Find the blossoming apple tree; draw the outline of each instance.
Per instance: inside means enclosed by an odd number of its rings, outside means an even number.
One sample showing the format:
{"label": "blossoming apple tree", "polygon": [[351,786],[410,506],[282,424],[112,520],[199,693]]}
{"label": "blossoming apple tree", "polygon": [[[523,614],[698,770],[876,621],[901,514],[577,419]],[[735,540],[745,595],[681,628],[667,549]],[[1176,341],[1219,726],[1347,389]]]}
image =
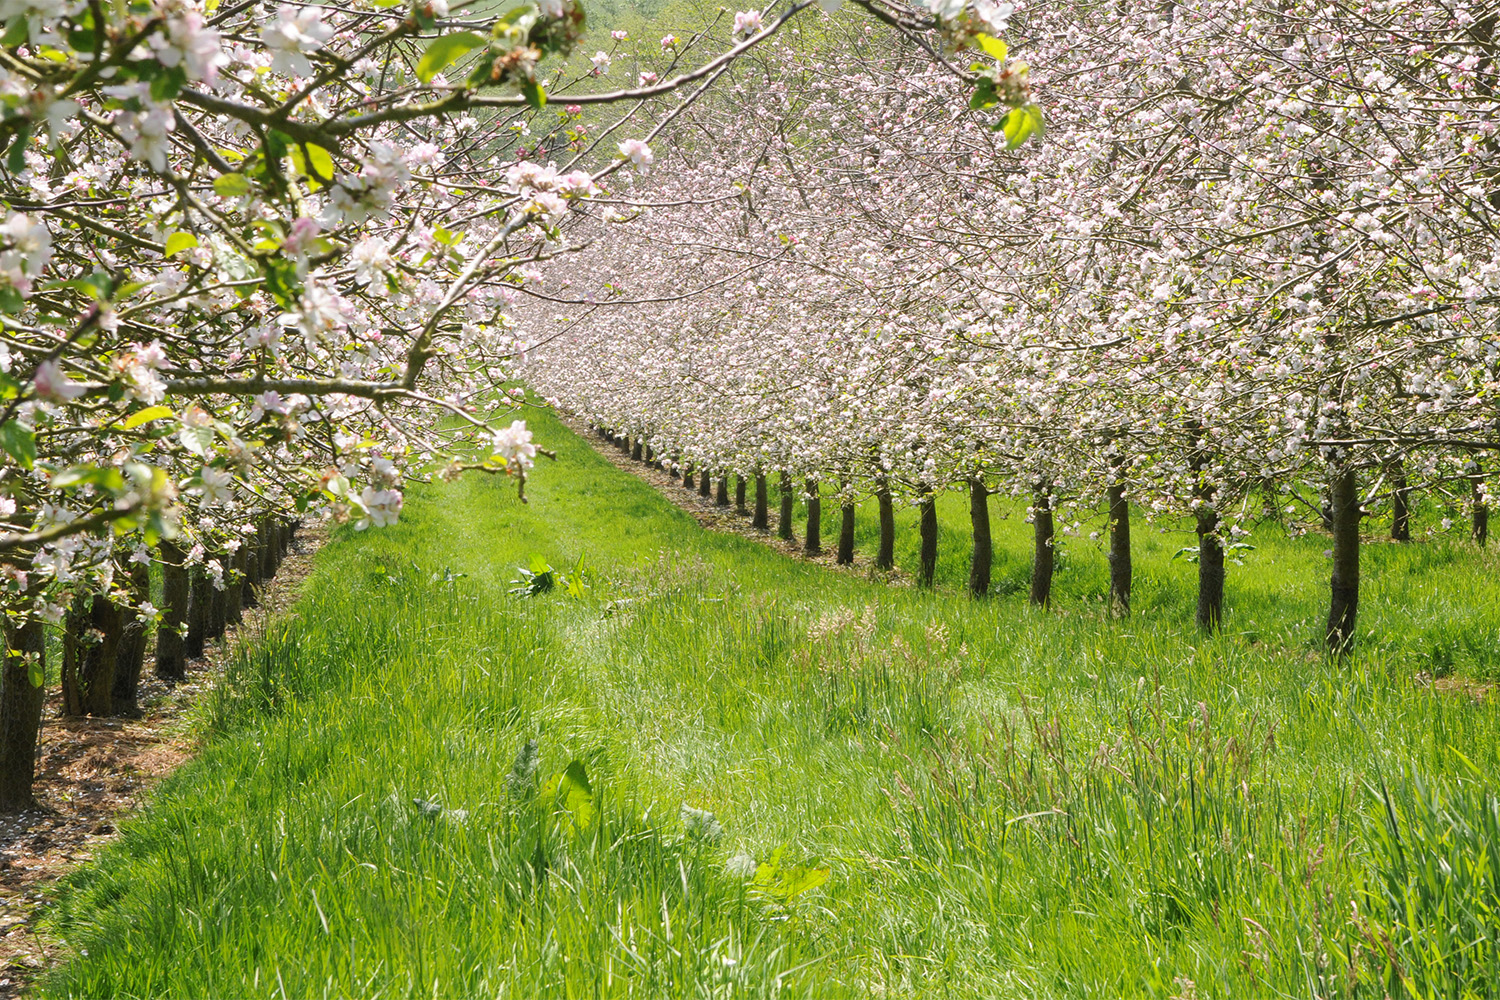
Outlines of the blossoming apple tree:
{"label": "blossoming apple tree", "polygon": [[[0,695],[0,809],[28,805],[48,627],[62,629],[65,709],[101,713],[130,711],[148,633],[155,628],[157,669],[168,677],[240,608],[286,544],[286,515],[318,508],[361,527],[390,525],[400,514],[404,478],[476,468],[524,478],[538,451],[522,421],[493,427],[520,349],[510,306],[622,176],[651,167],[653,139],[731,68],[809,5],[739,13],[731,28],[662,45],[662,71],[608,90],[606,51],[577,71],[567,59],[585,33],[585,9],[576,0],[540,0],[501,13],[443,0],[368,0],[328,5],[182,0],[24,0],[5,6],[0,86],[0,324],[0,539],[7,641]],[[931,12],[876,0],[857,0],[865,12],[937,52],[1002,23],[1005,11],[985,0]],[[149,602],[152,566],[164,581],[164,608]],[[989,87],[984,74],[965,74],[967,88]]]}

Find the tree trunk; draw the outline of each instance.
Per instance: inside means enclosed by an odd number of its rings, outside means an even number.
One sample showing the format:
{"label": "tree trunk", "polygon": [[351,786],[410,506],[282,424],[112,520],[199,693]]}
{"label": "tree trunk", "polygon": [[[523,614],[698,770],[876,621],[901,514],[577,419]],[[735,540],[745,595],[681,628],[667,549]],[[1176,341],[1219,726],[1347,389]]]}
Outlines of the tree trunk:
{"label": "tree trunk", "polygon": [[653,449],[649,444],[644,446],[642,461],[649,466],[655,464],[655,454]]}
{"label": "tree trunk", "polygon": [[982,479],[977,477],[969,481],[969,489],[972,541],[971,563],[968,584],[970,594],[975,597],[987,596],[990,587],[993,555],[990,514],[988,503],[989,492]]}
{"label": "tree trunk", "polygon": [[711,497],[713,489],[713,482],[710,469],[708,467],[704,467],[699,478],[699,495],[705,498]]}
{"label": "tree trunk", "polygon": [[32,683],[32,664],[36,665],[38,674],[44,678],[46,637],[42,623],[31,619],[18,626],[6,618],[3,631],[7,649],[1,651],[4,667],[0,675],[0,813],[14,813],[35,807],[32,791],[37,745],[46,687]]}
{"label": "tree trunk", "polygon": [[190,599],[188,611],[188,627],[186,641],[186,654],[190,659],[204,656],[211,600],[211,588],[206,574],[200,566],[190,569]]}
{"label": "tree trunk", "polygon": [[923,487],[919,509],[919,530],[920,544],[917,582],[917,586],[929,588],[934,584],[938,536],[938,528],[934,496],[930,489]]}
{"label": "tree trunk", "polygon": [[878,569],[888,571],[894,568],[894,546],[895,528],[893,502],[888,482],[882,478],[878,483],[876,495],[878,509],[879,539],[875,564]]}
{"label": "tree trunk", "polygon": [[1032,604],[1043,607],[1049,607],[1055,561],[1054,519],[1050,495],[1044,487],[1039,487],[1034,497],[1033,512],[1034,538],[1034,553],[1031,585],[1029,599]]}
{"label": "tree trunk", "polygon": [[1132,577],[1129,506],[1123,483],[1116,481],[1108,486],[1107,491],[1109,507],[1109,532],[1110,600],[1114,613],[1124,616],[1129,614]]}
{"label": "tree trunk", "polygon": [[1332,486],[1332,504],[1334,519],[1333,544],[1333,566],[1330,584],[1330,606],[1326,634],[1327,649],[1335,656],[1345,656],[1352,649],[1356,632],[1360,575],[1359,560],[1359,529],[1361,514],[1359,506],[1357,474],[1351,470],[1336,473]]}
{"label": "tree trunk", "polygon": [[779,479],[780,491],[780,506],[778,530],[778,538],[788,541],[794,540],[793,526],[792,522],[794,505],[794,497],[791,479],[788,473],[782,472]]}
{"label": "tree trunk", "polygon": [[851,565],[854,559],[856,516],[856,505],[850,502],[846,502],[841,505],[840,511],[841,515],[838,546],[836,560],[838,565]]}
{"label": "tree trunk", "polygon": [[62,714],[66,716],[81,716],[85,713],[80,676],[85,647],[89,640],[88,627],[83,598],[75,598],[68,606],[62,620],[60,686],[62,701]]}
{"label": "tree trunk", "polygon": [[804,540],[804,553],[809,556],[821,555],[821,502],[819,484],[815,478],[809,477],[805,482],[806,490],[807,522]]}
{"label": "tree trunk", "polygon": [[63,663],[61,674],[63,714],[71,716],[93,715],[106,716],[113,714],[113,692],[116,662],[120,647],[123,617],[118,607],[102,595],[76,598],[64,618]]}
{"label": "tree trunk", "polygon": [[186,653],[184,639],[179,630],[188,618],[190,588],[188,574],[182,563],[185,554],[175,542],[163,541],[159,549],[163,580],[163,607],[157,634],[154,671],[158,677],[169,682],[182,681],[186,675]]}
{"label": "tree trunk", "polygon": [[1196,516],[1196,529],[1199,542],[1198,562],[1199,570],[1199,589],[1196,622],[1201,629],[1212,631],[1218,629],[1221,623],[1225,571],[1223,543],[1218,534],[1219,520],[1216,509],[1212,506],[1211,495],[1200,500]]}
{"label": "tree trunk", "polygon": [[769,525],[768,514],[768,489],[766,476],[762,473],[757,473],[755,477],[755,503],[752,521],[752,527],[763,530],[768,530]]}
{"label": "tree trunk", "polygon": [[210,578],[209,589],[209,618],[206,634],[206,640],[216,640],[224,634],[227,624],[227,609],[228,605],[227,594],[227,584],[222,588],[216,587]]}
{"label": "tree trunk", "polygon": [[[133,610],[127,610],[115,666],[112,697],[112,714],[139,718],[141,714],[137,701],[140,677],[142,672],[147,641],[146,626]],[[131,562],[129,592],[132,605],[137,607],[148,600],[150,595],[150,565]]]}
{"label": "tree trunk", "polygon": [[736,474],[735,501],[735,505],[736,513],[742,515],[747,514],[746,498],[747,484],[745,475],[740,474]]}
{"label": "tree trunk", "polygon": [[1392,486],[1392,513],[1391,540],[1399,542],[1410,542],[1410,490],[1404,468],[1404,461],[1398,457],[1388,464],[1388,473]]}
{"label": "tree trunk", "polygon": [[257,590],[260,578],[261,555],[259,532],[243,537],[243,547],[246,552],[245,577],[243,584],[244,593],[243,602],[245,607],[252,607],[258,601]]}
{"label": "tree trunk", "polygon": [[270,580],[274,576],[276,564],[276,555],[271,518],[265,516],[259,520],[257,527],[261,553],[260,578],[262,582]]}
{"label": "tree trunk", "polygon": [[1477,458],[1472,459],[1473,473],[1470,477],[1471,491],[1471,537],[1482,548],[1487,544],[1488,530],[1488,507],[1485,499],[1483,470]]}
{"label": "tree trunk", "polygon": [[730,504],[729,481],[727,472],[718,479],[715,497],[715,505],[721,507],[728,507]]}
{"label": "tree trunk", "polygon": [[[1199,588],[1196,621],[1199,628],[1210,632],[1220,628],[1225,575],[1223,543],[1218,534],[1220,522],[1215,505],[1216,489],[1207,476],[1212,460],[1203,443],[1206,436],[1201,424],[1194,422],[1191,429],[1197,438],[1191,460],[1198,477],[1194,490],[1196,505],[1195,516],[1198,541]],[[1324,517],[1330,513],[1325,506]]]}
{"label": "tree trunk", "polygon": [[644,458],[644,447],[638,436],[632,444],[631,454],[631,458],[636,461],[642,461]]}
{"label": "tree trunk", "polygon": [[247,548],[243,544],[238,547],[229,560],[231,572],[226,572],[227,624],[236,625],[243,620],[243,597],[244,589],[242,582],[248,558]]}
{"label": "tree trunk", "polygon": [[695,488],[694,469],[691,464],[683,465],[682,472],[682,487],[687,490],[692,490]]}

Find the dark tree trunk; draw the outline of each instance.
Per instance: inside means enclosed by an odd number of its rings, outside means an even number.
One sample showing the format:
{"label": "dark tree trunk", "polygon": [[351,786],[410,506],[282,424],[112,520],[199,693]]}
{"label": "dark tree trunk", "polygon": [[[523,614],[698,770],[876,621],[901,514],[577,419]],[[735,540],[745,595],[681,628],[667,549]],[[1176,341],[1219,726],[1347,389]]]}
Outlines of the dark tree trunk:
{"label": "dark tree trunk", "polygon": [[1360,576],[1359,555],[1361,510],[1359,506],[1357,474],[1350,470],[1336,474],[1332,486],[1331,496],[1334,519],[1333,542],[1333,565],[1330,586],[1330,606],[1326,634],[1327,649],[1334,655],[1344,656],[1352,649],[1356,632]]}
{"label": "dark tree trunk", "polygon": [[836,560],[839,565],[849,565],[853,563],[854,559],[856,517],[856,505],[851,502],[843,502],[840,509],[840,526],[838,546]]}
{"label": "dark tree trunk", "polygon": [[876,495],[878,511],[879,531],[879,539],[875,564],[878,569],[888,571],[894,568],[894,552],[895,524],[893,502],[888,482],[883,479],[878,482]]}
{"label": "dark tree trunk", "polygon": [[746,499],[747,484],[745,475],[740,474],[736,474],[735,499],[735,505],[736,513],[742,515],[747,514]]}
{"label": "dark tree trunk", "polygon": [[187,570],[182,565],[184,554],[176,542],[162,541],[159,551],[163,580],[163,600],[162,613],[157,633],[154,673],[161,679],[172,682],[182,681],[186,675],[186,653],[184,639],[179,630],[186,621],[190,598],[190,588]]}
{"label": "dark tree trunk", "polygon": [[788,473],[782,472],[779,479],[780,493],[780,505],[778,529],[778,538],[788,541],[794,540],[793,524],[794,496],[791,479]]}
{"label": "dark tree trunk", "polygon": [[975,597],[987,596],[990,587],[993,555],[990,514],[988,503],[989,491],[982,480],[977,477],[969,481],[969,491],[972,538],[971,562],[968,585],[970,594]]}
{"label": "dark tree trunk", "polygon": [[919,509],[919,528],[920,546],[917,579],[918,586],[931,588],[934,583],[937,554],[938,528],[934,495],[930,490],[923,487]]}
{"label": "dark tree trunk", "polygon": [[699,480],[699,495],[706,498],[711,497],[713,490],[713,482],[710,469],[706,467],[702,470]]}
{"label": "dark tree trunk", "polygon": [[655,454],[653,448],[649,445],[645,445],[642,458],[643,462],[649,466],[654,464],[655,460]]}
{"label": "dark tree trunk", "polygon": [[1054,519],[1050,494],[1040,487],[1034,496],[1033,513],[1034,539],[1034,552],[1031,585],[1029,599],[1032,604],[1043,607],[1049,607],[1055,561]]}
{"label": "dark tree trunk", "polygon": [[69,605],[62,621],[60,686],[62,698],[62,714],[69,716],[82,716],[85,712],[82,694],[81,671],[89,638],[85,599],[76,597]]}
{"label": "dark tree trunk", "polygon": [[1196,516],[1196,528],[1199,544],[1198,560],[1199,572],[1199,588],[1196,621],[1201,629],[1213,631],[1221,625],[1225,573],[1224,550],[1222,540],[1218,534],[1219,520],[1211,495],[1200,500]]}
{"label": "dark tree trunk", "polygon": [[229,561],[232,572],[226,572],[227,624],[236,626],[243,620],[243,575],[249,557],[246,548],[243,544],[238,547]]}
{"label": "dark tree trunk", "polygon": [[1404,468],[1404,461],[1398,457],[1388,464],[1388,474],[1392,487],[1392,514],[1391,539],[1398,542],[1410,542],[1410,490]]}
{"label": "dark tree trunk", "polygon": [[209,619],[205,637],[210,640],[216,640],[224,634],[227,624],[227,610],[228,606],[227,593],[227,585],[222,589],[215,587],[210,579],[209,590]]}
{"label": "dark tree trunk", "polygon": [[39,674],[44,677],[46,639],[44,627],[38,620],[16,625],[7,620],[2,628],[7,648],[2,652],[4,667],[0,675],[0,812],[13,813],[32,808],[35,804],[32,793],[36,752],[46,687],[32,683],[32,664],[37,665]]}
{"label": "dark tree trunk", "polygon": [[693,490],[695,487],[694,470],[693,465],[689,464],[683,466],[682,473],[682,487],[687,490]]}
{"label": "dark tree trunk", "polygon": [[1201,630],[1213,631],[1219,628],[1222,620],[1223,593],[1225,577],[1223,542],[1218,533],[1220,521],[1215,504],[1216,490],[1208,476],[1212,458],[1204,446],[1205,434],[1201,424],[1194,423],[1190,428],[1197,438],[1191,460],[1198,477],[1194,492],[1196,504],[1195,518],[1198,543],[1199,588],[1196,621]]}
{"label": "dark tree trunk", "polygon": [[276,565],[276,550],[274,542],[274,535],[271,517],[262,517],[257,526],[261,552],[260,579],[264,582],[274,576]]}
{"label": "dark tree trunk", "polygon": [[1109,508],[1109,530],[1110,600],[1115,613],[1121,615],[1129,615],[1132,578],[1129,502],[1126,498],[1124,485],[1118,481],[1109,485],[1107,489]]}
{"label": "dark tree trunk", "polygon": [[1470,476],[1471,492],[1471,537],[1481,547],[1487,545],[1489,513],[1485,500],[1483,471],[1476,457],[1472,462],[1474,473]]}
{"label": "dark tree trunk", "polygon": [[259,578],[260,559],[257,535],[242,536],[241,550],[244,554],[243,571],[244,575],[241,585],[243,593],[242,603],[245,608],[254,606],[256,602],[255,588]]}
{"label": "dark tree trunk", "polygon": [[768,486],[766,476],[762,473],[758,473],[755,477],[755,503],[752,521],[752,527],[767,531],[769,526],[768,511]]}
{"label": "dark tree trunk", "polygon": [[[134,717],[141,715],[137,702],[139,685],[147,642],[147,627],[134,612],[127,610],[115,666],[113,689],[113,703],[112,714]],[[132,604],[137,607],[150,598],[150,572],[148,564],[131,563],[129,589]]]}
{"label": "dark tree trunk", "polygon": [[715,494],[715,505],[721,507],[726,507],[730,506],[729,478],[727,472],[718,479]]}
{"label": "dark tree trunk", "polygon": [[804,553],[809,556],[821,555],[821,501],[819,484],[816,479],[809,477],[806,481],[807,524],[804,542]]}
{"label": "dark tree trunk", "polygon": [[212,587],[200,565],[190,569],[190,600],[188,612],[188,627],[186,641],[186,655],[190,658],[197,658],[204,655],[211,602],[210,592]]}
{"label": "dark tree trunk", "polygon": [[631,454],[631,458],[636,461],[642,461],[644,458],[644,448],[641,440],[637,437],[632,445]]}
{"label": "dark tree trunk", "polygon": [[64,692],[65,709],[71,714],[106,716],[113,714],[113,692],[118,653],[122,636],[123,616],[120,607],[101,594],[87,599],[87,613],[79,615],[75,627],[87,630],[87,639],[81,636],[76,640],[74,666],[68,679],[74,690]]}

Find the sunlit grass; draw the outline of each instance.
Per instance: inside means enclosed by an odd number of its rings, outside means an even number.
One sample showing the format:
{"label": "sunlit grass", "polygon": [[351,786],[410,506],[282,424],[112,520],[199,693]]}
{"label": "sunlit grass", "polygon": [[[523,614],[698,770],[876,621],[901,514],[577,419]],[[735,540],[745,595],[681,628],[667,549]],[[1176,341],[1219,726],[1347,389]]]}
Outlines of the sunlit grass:
{"label": "sunlit grass", "polygon": [[[561,459],[538,470],[523,508],[505,482],[477,478],[413,493],[397,529],[341,536],[323,551],[296,614],[241,657],[205,713],[207,745],[103,857],[67,884],[54,920],[81,954],[46,984],[66,996],[1027,997],[1500,996],[1495,789],[1500,743],[1496,701],[1418,683],[1419,673],[1496,674],[1500,593],[1494,557],[1460,544],[1369,545],[1360,649],[1343,665],[1317,653],[1327,571],[1322,540],[1260,533],[1245,567],[1231,567],[1225,634],[1206,640],[1191,628],[1193,566],[1172,559],[1184,536],[1138,531],[1136,615],[1124,622],[1106,616],[1104,553],[1086,535],[1066,538],[1053,611],[1026,608],[1022,590],[976,604],[958,593],[965,569],[964,502],[945,503],[938,593],[930,594],[792,560],[748,539],[710,532],[545,418],[535,421]],[[594,790],[589,818],[554,812],[552,797],[507,780],[527,740],[538,741],[541,782],[579,760]],[[508,595],[515,568],[537,553],[561,569],[583,559],[594,575],[587,597]],[[996,525],[998,583],[1025,579],[1030,532],[1017,512]],[[737,867],[781,849],[782,870],[757,884]],[[693,836],[683,804],[715,814],[722,837]],[[897,558],[915,561],[915,530],[907,530]]]}

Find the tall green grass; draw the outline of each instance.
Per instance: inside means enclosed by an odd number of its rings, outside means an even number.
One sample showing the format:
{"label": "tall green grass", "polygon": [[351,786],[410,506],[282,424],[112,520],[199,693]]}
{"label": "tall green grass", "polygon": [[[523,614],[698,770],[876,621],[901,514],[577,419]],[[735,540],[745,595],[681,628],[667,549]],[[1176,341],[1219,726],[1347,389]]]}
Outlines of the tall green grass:
{"label": "tall green grass", "polygon": [[[78,952],[43,985],[52,996],[967,997],[1484,997],[1500,995],[1496,702],[1418,682],[1423,672],[1493,677],[1500,610],[1495,558],[1461,545],[1369,546],[1360,651],[1344,664],[1317,653],[1327,564],[1320,539],[1267,536],[1230,577],[1225,633],[1206,639],[1190,627],[1193,567],[1174,560],[1181,536],[1138,531],[1136,615],[1114,622],[1101,603],[1107,564],[1086,530],[1065,540],[1054,610],[1038,613],[1017,593],[975,603],[961,596],[965,510],[945,501],[939,592],[925,593],[790,559],[750,540],[706,531],[545,417],[535,422],[560,459],[538,470],[522,507],[504,482],[476,478],[412,493],[398,528],[340,535],[322,552],[296,613],[239,655],[204,712],[205,751],[169,780],[114,846],[64,885],[52,921]],[[583,558],[593,585],[586,595],[511,596],[510,581],[534,553],[563,568]],[[1000,582],[1024,578],[1029,531],[1015,514],[996,525]]]}

